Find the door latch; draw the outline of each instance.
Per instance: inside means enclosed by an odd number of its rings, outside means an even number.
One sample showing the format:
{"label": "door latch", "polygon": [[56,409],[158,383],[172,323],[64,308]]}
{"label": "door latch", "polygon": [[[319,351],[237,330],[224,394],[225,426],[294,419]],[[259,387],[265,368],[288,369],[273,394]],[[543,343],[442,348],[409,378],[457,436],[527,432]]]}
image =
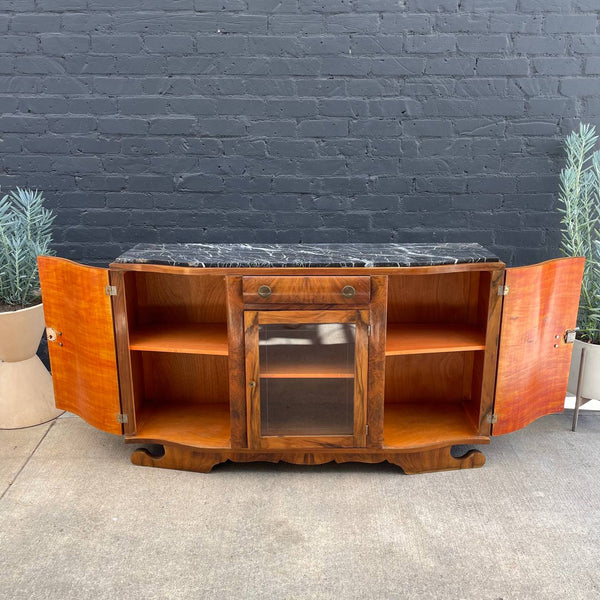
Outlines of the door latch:
{"label": "door latch", "polygon": [[[57,332],[54,328],[48,327],[46,329],[47,342],[55,342],[63,335],[61,330]],[[60,341],[59,340],[58,345],[62,347],[64,342]]]}

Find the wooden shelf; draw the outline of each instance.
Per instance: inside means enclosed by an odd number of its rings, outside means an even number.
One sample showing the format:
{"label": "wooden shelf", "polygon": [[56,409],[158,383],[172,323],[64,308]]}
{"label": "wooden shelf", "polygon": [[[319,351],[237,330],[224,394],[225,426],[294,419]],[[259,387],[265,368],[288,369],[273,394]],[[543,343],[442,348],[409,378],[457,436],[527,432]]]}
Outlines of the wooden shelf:
{"label": "wooden shelf", "polygon": [[346,346],[335,344],[310,346],[306,345],[272,346],[261,346],[260,351],[260,378],[332,378],[336,379],[343,378],[348,379],[354,377],[354,360],[353,347],[350,357],[345,354]]}
{"label": "wooden shelf", "polygon": [[215,355],[228,355],[227,327],[225,323],[187,323],[185,324],[163,324],[148,326],[132,331],[130,335],[130,349],[140,351],[165,352],[173,353]]}
{"label": "wooden shelf", "polygon": [[454,444],[489,443],[489,437],[479,435],[461,403],[449,402],[424,402],[420,403],[410,403],[384,404],[384,448],[412,448],[429,447],[437,445],[444,446]]}
{"label": "wooden shelf", "polygon": [[137,430],[135,435],[126,437],[130,440],[152,443],[170,442],[189,446],[205,448],[231,448],[230,417],[229,404],[224,402],[208,404],[194,403],[171,403],[166,401],[161,403],[148,403],[143,406],[137,416]]}
{"label": "wooden shelf", "polygon": [[278,363],[280,364],[270,366],[267,370],[263,369],[260,373],[260,378],[295,379],[351,379],[354,377],[353,364],[348,368],[344,365],[340,365],[336,368],[336,366],[315,364],[311,365],[305,365]]}
{"label": "wooden shelf", "polygon": [[485,333],[476,327],[462,324],[414,324],[392,323],[387,326],[386,349],[386,356],[392,356],[414,354],[457,352],[485,350]]}

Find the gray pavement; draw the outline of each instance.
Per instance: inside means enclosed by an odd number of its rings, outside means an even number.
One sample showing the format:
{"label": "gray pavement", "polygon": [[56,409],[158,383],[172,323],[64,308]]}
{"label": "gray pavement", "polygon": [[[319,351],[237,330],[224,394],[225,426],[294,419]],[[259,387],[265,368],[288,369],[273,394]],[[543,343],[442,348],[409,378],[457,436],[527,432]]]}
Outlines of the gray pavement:
{"label": "gray pavement", "polygon": [[0,599],[213,599],[354,599],[583,600],[600,599],[600,415],[582,414],[577,433],[570,432],[570,414],[543,418],[518,433],[494,439],[484,450],[488,462],[482,469],[408,476],[392,465],[330,465],[307,467],[279,464],[219,465],[208,475],[132,466],[128,459],[133,448],[117,437],[97,431],[74,416],[64,416],[53,423],[18,431],[0,431]]}

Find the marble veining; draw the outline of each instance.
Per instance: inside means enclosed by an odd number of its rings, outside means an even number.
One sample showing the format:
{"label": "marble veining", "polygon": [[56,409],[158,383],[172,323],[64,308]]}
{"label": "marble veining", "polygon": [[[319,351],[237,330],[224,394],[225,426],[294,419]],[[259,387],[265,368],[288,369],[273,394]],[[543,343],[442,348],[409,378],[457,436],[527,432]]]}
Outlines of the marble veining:
{"label": "marble veining", "polygon": [[351,243],[333,244],[209,244],[184,243],[180,244],[139,244],[118,257],[116,263],[137,263],[192,267],[330,267],[405,267],[494,262],[499,262],[499,258],[477,243],[399,244],[388,243],[384,244]]}

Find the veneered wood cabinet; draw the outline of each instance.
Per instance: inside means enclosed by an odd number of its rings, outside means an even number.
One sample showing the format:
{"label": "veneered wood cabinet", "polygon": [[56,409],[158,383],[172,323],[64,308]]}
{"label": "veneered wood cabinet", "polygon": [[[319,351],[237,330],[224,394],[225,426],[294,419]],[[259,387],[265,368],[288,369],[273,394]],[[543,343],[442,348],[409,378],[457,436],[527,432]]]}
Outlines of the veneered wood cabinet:
{"label": "veneered wood cabinet", "polygon": [[391,462],[411,473],[483,466],[484,455],[476,449],[457,459],[450,454],[453,445],[489,444],[491,436],[519,430],[538,417],[563,410],[565,394],[583,267],[583,259],[558,259],[532,266],[507,269],[499,260],[420,266],[187,266],[118,262],[103,270],[52,257],[38,258],[57,407],[74,412],[98,429],[125,436],[125,442],[163,445],[164,453],[154,454],[143,448],[132,453],[134,464],[207,472],[218,462],[266,461],[317,464],[332,461]]}
{"label": "veneered wood cabinet", "polygon": [[368,310],[341,310],[330,309],[317,311],[245,311],[245,341],[247,416],[249,446],[253,448],[309,448],[330,447],[363,448],[366,444],[366,413],[368,362],[368,329],[370,317]]}

